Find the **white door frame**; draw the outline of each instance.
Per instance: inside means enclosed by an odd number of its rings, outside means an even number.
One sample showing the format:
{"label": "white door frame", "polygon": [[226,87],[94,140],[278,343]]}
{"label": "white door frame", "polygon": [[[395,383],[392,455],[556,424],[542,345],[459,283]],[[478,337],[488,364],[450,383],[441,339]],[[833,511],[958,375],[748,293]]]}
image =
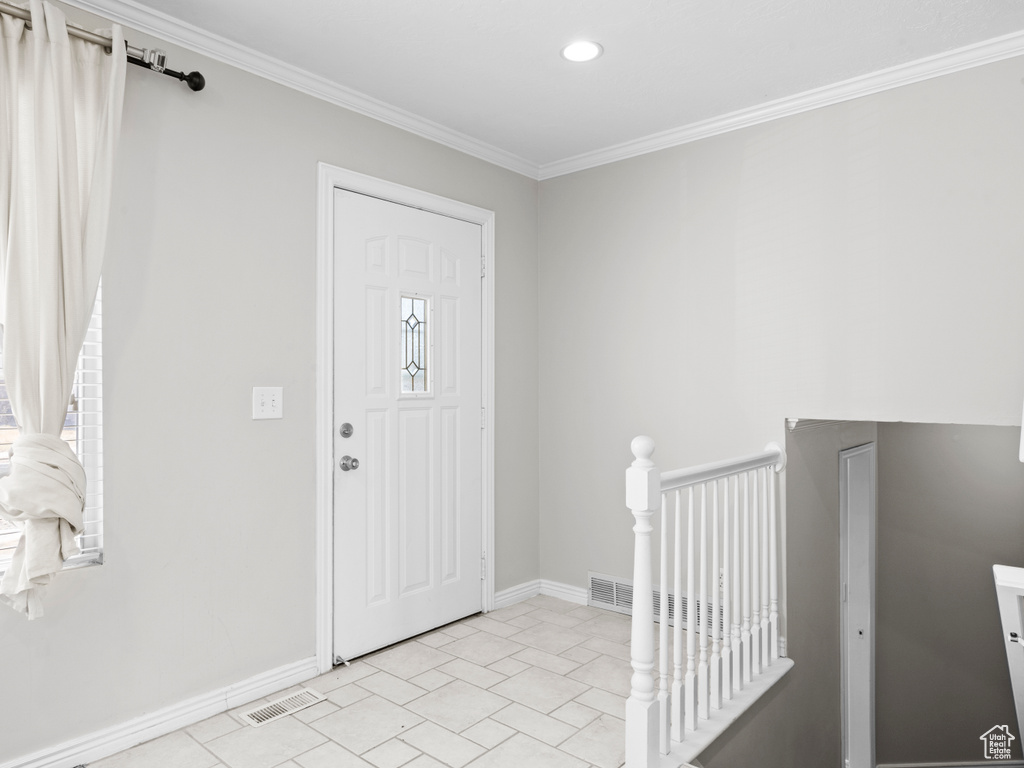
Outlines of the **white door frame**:
{"label": "white door frame", "polygon": [[[877,467],[876,444],[873,442],[839,452],[840,516],[840,601],[842,757],[844,768],[875,768],[875,597],[877,517]],[[867,685],[852,685],[849,679],[851,655],[860,661],[859,673],[867,676]],[[854,538],[850,532],[852,518],[860,535]],[[851,575],[851,565],[855,559],[865,567],[853,568],[857,573]],[[849,616],[856,600],[856,616]],[[854,629],[858,632],[857,639],[852,641]]]}
{"label": "white door frame", "polygon": [[316,656],[320,674],[329,671],[333,665],[333,616],[334,604],[333,555],[333,472],[334,280],[334,190],[340,188],[479,224],[482,230],[483,269],[486,276],[482,288],[482,394],[486,418],[482,434],[482,548],[486,570],[481,583],[481,604],[484,611],[492,610],[494,602],[494,369],[494,212],[412,188],[337,167],[321,162],[318,166],[318,182],[316,344],[316,620]]}

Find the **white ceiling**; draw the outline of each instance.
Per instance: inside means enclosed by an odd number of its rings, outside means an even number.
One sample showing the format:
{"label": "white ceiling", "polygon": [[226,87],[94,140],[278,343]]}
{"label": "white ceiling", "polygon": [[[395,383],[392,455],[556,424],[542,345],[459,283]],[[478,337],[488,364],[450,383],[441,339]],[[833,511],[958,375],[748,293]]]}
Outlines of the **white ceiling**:
{"label": "white ceiling", "polygon": [[[540,178],[757,121],[1024,52],[1024,1],[1006,0],[290,0],[70,0],[73,4],[285,82]],[[605,55],[591,64],[572,64],[559,57],[561,46],[580,37],[602,43]],[[190,69],[188,61],[170,61],[169,67]]]}

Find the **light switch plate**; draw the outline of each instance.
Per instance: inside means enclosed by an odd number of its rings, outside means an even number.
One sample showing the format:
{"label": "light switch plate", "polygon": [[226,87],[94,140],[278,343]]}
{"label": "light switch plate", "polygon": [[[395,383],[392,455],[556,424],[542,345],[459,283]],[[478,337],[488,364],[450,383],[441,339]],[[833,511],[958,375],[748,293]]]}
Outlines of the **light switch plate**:
{"label": "light switch plate", "polygon": [[253,419],[279,419],[283,417],[283,387],[253,387]]}

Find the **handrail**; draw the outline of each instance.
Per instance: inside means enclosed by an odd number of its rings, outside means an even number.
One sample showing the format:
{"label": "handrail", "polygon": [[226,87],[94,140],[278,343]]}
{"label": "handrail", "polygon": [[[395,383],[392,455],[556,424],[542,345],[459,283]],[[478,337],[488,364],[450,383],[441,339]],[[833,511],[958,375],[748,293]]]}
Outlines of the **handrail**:
{"label": "handrail", "polygon": [[786,465],[786,454],[779,444],[773,442],[768,444],[763,452],[733,459],[710,463],[693,467],[662,472],[660,476],[660,484],[662,492],[693,486],[764,467],[773,466],[777,474],[782,472]]}

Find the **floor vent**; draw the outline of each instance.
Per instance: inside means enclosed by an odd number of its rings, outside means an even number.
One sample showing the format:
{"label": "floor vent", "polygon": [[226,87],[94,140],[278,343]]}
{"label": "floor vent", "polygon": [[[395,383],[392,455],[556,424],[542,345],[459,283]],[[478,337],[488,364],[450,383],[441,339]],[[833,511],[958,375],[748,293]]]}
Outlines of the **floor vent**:
{"label": "floor vent", "polygon": [[304,688],[298,692],[281,698],[241,714],[242,721],[255,727],[268,723],[325,700],[326,696],[320,692]]}
{"label": "floor vent", "polygon": [[[615,577],[589,572],[588,605],[630,615],[632,614],[633,586],[631,581]],[[659,587],[655,586],[653,590],[653,607],[655,622],[659,620],[661,595]],[[673,593],[668,593],[668,604],[669,625],[675,625],[675,601]],[[688,597],[684,594],[681,599],[682,621],[686,623],[688,608]],[[696,607],[695,621],[699,624],[701,617],[701,609],[699,601],[695,601]],[[719,626],[724,630],[722,611],[720,607],[719,614]]]}

